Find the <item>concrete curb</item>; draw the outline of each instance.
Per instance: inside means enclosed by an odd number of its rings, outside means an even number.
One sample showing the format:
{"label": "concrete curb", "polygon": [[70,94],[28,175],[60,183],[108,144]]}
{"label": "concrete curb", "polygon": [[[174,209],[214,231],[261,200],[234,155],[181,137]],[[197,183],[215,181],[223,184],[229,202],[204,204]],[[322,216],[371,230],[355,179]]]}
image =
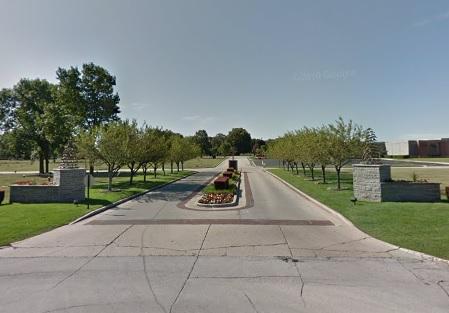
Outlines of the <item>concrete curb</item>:
{"label": "concrete curb", "polygon": [[263,169],[263,171],[269,174],[294,191],[320,207],[330,213],[338,217],[343,220],[346,224],[350,225],[356,228],[368,237],[373,238],[382,242],[389,245],[394,246],[397,250],[417,256],[421,257],[421,258],[429,260],[433,262],[440,262],[445,263],[449,266],[449,260],[444,259],[434,256],[421,252],[397,246],[374,237],[366,233],[356,226],[348,219],[338,212],[315,199],[300,190],[284,180],[276,175],[270,172]]}
{"label": "concrete curb", "polygon": [[134,199],[143,195],[171,184],[185,178],[195,174],[199,172],[192,171],[192,173],[181,177],[172,181],[159,185],[149,189],[137,194],[122,199],[115,202],[99,208],[90,212],[89,212],[73,221],[68,224],[68,225],[72,225],[103,212],[119,205],[126,202]]}

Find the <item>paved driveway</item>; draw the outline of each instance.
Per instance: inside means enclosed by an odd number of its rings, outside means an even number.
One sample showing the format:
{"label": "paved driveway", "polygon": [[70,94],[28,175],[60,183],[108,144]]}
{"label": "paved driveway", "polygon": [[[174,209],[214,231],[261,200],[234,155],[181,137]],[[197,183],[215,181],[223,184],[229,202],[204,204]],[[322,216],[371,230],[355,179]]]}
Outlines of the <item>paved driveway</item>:
{"label": "paved driveway", "polygon": [[191,193],[215,175],[221,169],[207,170],[129,202],[76,225],[65,226],[50,232],[15,244],[14,248],[0,249],[0,312],[215,312],[267,312],[276,313],[299,312],[449,312],[449,266],[444,263],[436,263],[399,250],[361,233],[343,220],[308,201],[259,168],[252,167],[246,158],[238,158],[249,183],[247,191],[247,206],[240,210],[216,211],[198,211],[185,209],[182,204]]}

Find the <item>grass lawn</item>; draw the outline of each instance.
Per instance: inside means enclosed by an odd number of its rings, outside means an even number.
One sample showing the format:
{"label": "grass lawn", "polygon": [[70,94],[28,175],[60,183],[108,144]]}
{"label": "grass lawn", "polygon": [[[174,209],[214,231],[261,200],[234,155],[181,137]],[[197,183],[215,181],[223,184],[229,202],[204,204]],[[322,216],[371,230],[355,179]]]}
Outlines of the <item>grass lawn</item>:
{"label": "grass lawn", "polygon": [[[39,167],[39,162],[37,161],[23,160],[0,160],[0,171],[4,172],[25,171],[38,171]],[[51,160],[50,165],[50,167],[56,167],[56,163],[55,165]]]}
{"label": "grass lawn", "polygon": [[422,161],[439,162],[445,162],[449,163],[449,158],[447,157],[434,157],[432,158],[409,158],[408,160]]}
{"label": "grass lawn", "polygon": [[236,174],[233,174],[229,181],[229,188],[225,189],[218,189],[220,190],[215,189],[214,183],[213,182],[210,184],[204,187],[202,191],[204,193],[235,193],[240,175]]}
{"label": "grass lawn", "polygon": [[203,157],[204,158],[197,158],[189,160],[185,162],[184,163],[184,168],[186,169],[207,168],[212,168],[218,166],[221,162],[225,161],[223,157],[217,157],[216,159]]}
{"label": "grass lawn", "polygon": [[417,176],[417,180],[426,180],[432,182],[441,183],[441,189],[444,194],[444,188],[449,185],[449,168],[438,168],[426,167],[411,169],[406,169],[397,167],[399,168],[392,168],[392,178],[395,180],[401,180],[399,179],[407,180],[411,180],[414,172]]}
{"label": "grass lawn", "polygon": [[[39,171],[39,161],[21,160],[0,160],[0,172],[29,171]],[[184,163],[184,168],[194,169],[195,168],[208,168],[215,167],[224,161],[224,157],[218,157],[215,159],[208,157],[204,157],[202,158],[197,158],[189,160]],[[56,163],[51,160],[49,164],[50,170],[60,165],[58,160]],[[94,168],[97,170],[103,170],[108,169],[103,164],[99,164]],[[80,160],[79,163],[80,167],[88,167],[83,160]],[[166,163],[166,168],[170,168],[170,163]],[[125,170],[128,168],[124,167],[122,168]]]}
{"label": "grass lawn", "polygon": [[399,246],[433,255],[442,258],[449,259],[449,203],[445,200],[439,203],[410,203],[388,202],[379,203],[369,202],[359,202],[354,206],[350,201],[352,194],[352,174],[348,172],[342,172],[342,186],[345,190],[339,191],[335,190],[336,182],[336,174],[330,170],[327,174],[328,178],[328,184],[319,184],[314,182],[281,169],[272,169],[270,171],[293,185],[299,189],[342,214],[350,220],[359,228],[372,236]]}
{"label": "grass lawn", "polygon": [[[86,203],[82,203],[77,206],[71,203],[20,204],[20,203],[0,205],[0,246],[36,235],[68,223],[88,212]],[[92,210],[126,197],[136,194],[151,188],[184,176],[191,172],[186,171],[174,174],[160,175],[155,179],[151,177],[147,177],[147,182],[143,183],[143,176],[140,175],[135,178],[134,184],[130,187],[128,181],[129,177],[118,177],[114,178],[114,189],[121,190],[113,192],[107,192],[107,177],[95,178],[96,185],[92,187],[90,194],[91,196],[91,204],[90,209]],[[0,174],[0,178],[4,177]]]}

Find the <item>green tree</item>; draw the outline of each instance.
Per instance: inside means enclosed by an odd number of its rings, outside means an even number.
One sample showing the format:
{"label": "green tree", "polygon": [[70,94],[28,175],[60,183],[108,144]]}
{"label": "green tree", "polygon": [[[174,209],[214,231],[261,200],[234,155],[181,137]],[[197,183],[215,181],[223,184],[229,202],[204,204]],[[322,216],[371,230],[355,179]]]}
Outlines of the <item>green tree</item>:
{"label": "green tree", "polygon": [[145,152],[143,148],[143,132],[139,129],[135,120],[131,121],[125,120],[122,124],[124,135],[126,139],[125,149],[125,154],[126,164],[130,172],[130,177],[129,184],[132,185],[134,177],[142,166],[144,159],[143,155]]}
{"label": "green tree", "polygon": [[228,133],[227,138],[227,140],[231,147],[232,151],[234,151],[237,155],[245,153],[250,153],[252,148],[251,143],[251,135],[243,128],[234,128]]}
{"label": "green tree", "polygon": [[147,138],[148,150],[146,151],[146,155],[148,159],[148,164],[152,166],[153,170],[153,174],[156,179],[157,175],[157,170],[159,166],[162,166],[165,161],[167,153],[164,132],[161,128],[148,128],[148,136]]}
{"label": "green tree", "polygon": [[177,172],[179,172],[180,168],[180,162],[182,161],[183,157],[183,145],[182,140],[183,142],[183,138],[180,134],[176,134],[172,136],[171,143],[170,151],[169,153],[171,162],[175,163],[177,167]]}
{"label": "green tree", "polygon": [[210,155],[211,153],[211,143],[209,139],[209,137],[206,131],[207,130],[198,130],[193,137],[194,142],[200,147],[201,151],[201,157],[204,155]]}
{"label": "green tree", "polygon": [[20,134],[21,138],[33,143],[36,148],[39,160],[39,173],[49,172],[49,158],[64,146],[71,135],[72,127],[70,115],[65,106],[57,105],[54,97],[56,87],[45,80],[36,79],[32,80],[28,79],[23,79],[11,89],[2,90],[0,98],[3,114],[8,114],[6,121],[2,123],[2,128],[7,131],[15,131],[14,134]]}
{"label": "green tree", "polygon": [[72,113],[76,118],[79,125],[83,128],[87,129],[114,121],[119,119],[118,114],[121,112],[118,105],[120,100],[119,95],[114,90],[116,83],[116,78],[112,75],[104,68],[93,63],[83,64],[81,73],[77,67],[72,67],[68,69],[58,68],[57,73],[57,78],[59,82],[57,99],[59,103],[63,103],[69,107]]}
{"label": "green tree", "polygon": [[94,167],[99,158],[99,154],[97,150],[97,140],[99,137],[98,133],[99,129],[98,127],[88,131],[87,130],[83,130],[79,133],[75,139],[75,142],[77,150],[78,156],[80,159],[84,159],[87,163],[90,169]]}
{"label": "green tree", "polygon": [[363,143],[364,130],[360,125],[354,124],[351,120],[347,123],[340,117],[335,123],[328,126],[330,131],[329,142],[330,147],[329,151],[329,155],[331,162],[334,166],[337,174],[337,187],[339,191],[341,188],[341,170],[343,166],[351,161],[351,159],[360,158],[363,153]]}
{"label": "green tree", "polygon": [[17,105],[18,105],[18,101],[14,94],[14,91],[11,89],[5,89],[0,90],[0,131],[4,131],[9,130],[14,128],[15,122],[15,116],[14,111]]}
{"label": "green tree", "polygon": [[329,128],[327,126],[323,126],[317,130],[317,149],[318,147],[317,156],[317,162],[320,164],[322,172],[322,180],[325,185],[326,182],[326,169],[327,165],[331,163],[330,152],[331,148],[331,139],[330,141],[331,136]]}
{"label": "green tree", "polygon": [[97,154],[99,160],[101,160],[107,166],[108,174],[108,191],[112,191],[112,184],[113,178],[117,175],[119,171],[127,162],[127,149],[128,139],[126,130],[126,126],[124,126],[124,122],[117,121],[111,123],[106,126],[101,126],[97,133],[98,135],[96,139],[94,148]]}
{"label": "green tree", "polygon": [[217,155],[226,155],[224,154],[223,154],[220,148],[224,143],[226,139],[226,135],[222,134],[223,133],[219,133],[213,137],[210,138],[211,146],[211,154],[213,158],[216,158]]}

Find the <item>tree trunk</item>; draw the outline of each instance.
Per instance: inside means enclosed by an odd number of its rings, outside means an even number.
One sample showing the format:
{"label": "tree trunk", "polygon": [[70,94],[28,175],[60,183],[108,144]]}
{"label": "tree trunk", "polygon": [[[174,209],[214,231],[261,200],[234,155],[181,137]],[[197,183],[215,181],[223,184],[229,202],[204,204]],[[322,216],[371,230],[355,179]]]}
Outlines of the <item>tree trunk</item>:
{"label": "tree trunk", "polygon": [[170,161],[170,169],[172,175],[173,173],[173,161]]}
{"label": "tree trunk", "polygon": [[177,170],[178,173],[179,171],[179,162],[176,162]]}
{"label": "tree trunk", "polygon": [[154,165],[153,168],[154,174],[154,178],[157,178],[157,165]]}
{"label": "tree trunk", "polygon": [[302,161],[301,164],[303,171],[304,176],[306,176],[306,170],[305,165]]}
{"label": "tree trunk", "polygon": [[337,189],[340,190],[341,190],[341,185],[340,172],[341,168],[340,167],[336,167],[337,177]]}
{"label": "tree trunk", "polygon": [[326,170],[325,172],[326,166],[321,165],[322,173],[323,184],[326,184]]}
{"label": "tree trunk", "polygon": [[165,168],[165,160],[162,164],[163,175],[165,176],[166,175]]}
{"label": "tree trunk", "polygon": [[298,164],[299,163],[295,162],[296,172],[297,175],[299,175]]}
{"label": "tree trunk", "polygon": [[147,165],[143,165],[143,171],[144,177],[143,181],[146,182],[147,172]]}
{"label": "tree trunk", "polygon": [[45,173],[49,173],[49,158],[47,155],[45,158]]}
{"label": "tree trunk", "polygon": [[112,191],[112,178],[113,174],[111,165],[108,165],[108,191]]}
{"label": "tree trunk", "polygon": [[133,181],[134,171],[134,164],[135,166],[134,162],[132,162],[130,168],[128,165],[128,167],[130,170],[130,178],[129,185],[132,185]]}
{"label": "tree trunk", "polygon": [[184,161],[181,161],[181,170],[184,171]]}
{"label": "tree trunk", "polygon": [[311,175],[312,180],[314,180],[314,166],[312,166],[310,167]]}
{"label": "tree trunk", "polygon": [[44,174],[44,158],[42,153],[39,153],[39,172],[40,174]]}

